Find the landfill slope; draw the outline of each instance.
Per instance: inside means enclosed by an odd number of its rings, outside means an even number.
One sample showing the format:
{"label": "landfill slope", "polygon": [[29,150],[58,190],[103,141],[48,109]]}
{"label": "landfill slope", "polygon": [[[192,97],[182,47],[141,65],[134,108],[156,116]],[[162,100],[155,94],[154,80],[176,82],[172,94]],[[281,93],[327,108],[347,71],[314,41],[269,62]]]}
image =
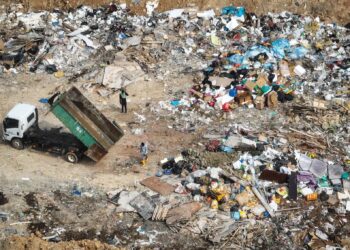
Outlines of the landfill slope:
{"label": "landfill slope", "polygon": [[[176,7],[185,2],[174,2],[175,6],[163,1],[157,8],[139,3],[139,14],[148,8],[147,15],[135,15],[122,4],[113,4],[98,8],[55,5],[56,10],[25,13],[22,4],[0,9],[0,51],[0,120],[4,120],[9,110],[18,102],[31,103],[38,108],[40,129],[58,129],[64,125],[49,111],[48,98],[58,91],[62,93],[74,86],[112,122],[118,123],[125,133],[122,139],[97,163],[86,157],[74,165],[64,160],[64,155],[38,151],[28,145],[23,151],[12,148],[10,141],[0,143],[0,249],[101,249],[115,246],[130,249],[347,249],[350,245],[350,97],[350,56],[349,29],[315,17],[283,12],[270,14],[264,6],[255,5],[264,15],[258,16],[242,7],[227,6],[221,9],[201,11],[208,6],[204,1],[185,9],[160,13],[166,8]],[[123,91],[127,92],[127,112],[121,112],[121,99]],[[7,116],[3,124],[6,129],[14,129]],[[299,14],[305,11],[299,1]],[[286,10],[286,6],[280,5],[277,10]],[[327,9],[325,5],[319,5],[318,10]],[[47,7],[55,7],[50,0]]]}
{"label": "landfill slope", "polygon": [[[196,6],[202,9],[215,8],[219,9],[232,4],[236,6],[245,6],[249,12],[254,12],[257,14],[263,14],[269,12],[277,12],[288,11],[300,14],[307,15],[319,16],[330,22],[337,22],[342,24],[346,24],[350,22],[350,1],[346,0],[327,1],[323,0],[315,0],[311,1],[303,0],[281,0],[277,1],[253,0],[240,0],[236,1],[222,0],[211,0],[207,1],[199,0],[194,0],[190,1],[186,0],[178,0],[174,1],[170,0],[160,0],[158,11],[160,12],[176,8],[179,8],[191,6]],[[69,8],[73,8],[83,4],[85,5],[98,6],[108,4],[112,1],[104,0],[84,0],[58,1],[22,0],[21,2],[32,9],[36,9]],[[134,0],[127,0],[125,1],[132,11],[138,14],[145,14],[145,6],[147,1],[143,0],[138,1]],[[6,0],[5,2],[13,3],[15,1],[10,1]]]}

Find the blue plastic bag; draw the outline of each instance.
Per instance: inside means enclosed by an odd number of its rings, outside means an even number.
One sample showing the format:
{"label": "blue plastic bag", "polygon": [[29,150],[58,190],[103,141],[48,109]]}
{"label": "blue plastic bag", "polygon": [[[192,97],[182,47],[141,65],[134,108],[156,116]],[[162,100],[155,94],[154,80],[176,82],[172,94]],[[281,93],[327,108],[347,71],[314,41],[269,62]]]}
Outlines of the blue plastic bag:
{"label": "blue plastic bag", "polygon": [[127,37],[128,39],[128,36],[122,32],[120,34],[119,32],[118,38],[122,40],[126,39]]}
{"label": "blue plastic bag", "polygon": [[264,69],[269,70],[273,70],[274,67],[272,63],[265,63],[263,66]]}
{"label": "blue plastic bag", "polygon": [[271,52],[265,47],[260,45],[256,45],[251,47],[246,51],[246,52],[244,56],[247,60],[248,59],[255,57],[260,54],[264,53],[268,54]]}
{"label": "blue plastic bag", "polygon": [[210,73],[214,71],[214,68],[212,67],[208,67],[204,69],[203,72]]}
{"label": "blue plastic bag", "polygon": [[38,100],[40,101],[38,102],[43,103],[48,103],[48,99],[46,98],[42,98]]}
{"label": "blue plastic bag", "polygon": [[222,8],[221,14],[224,15],[233,15],[239,17],[244,16],[245,14],[245,8],[243,7],[236,7],[232,6],[229,6]]}
{"label": "blue plastic bag", "polygon": [[237,89],[233,88],[231,90],[230,88],[229,95],[231,97],[233,97],[237,96]]}
{"label": "blue plastic bag", "polygon": [[283,59],[285,56],[285,50],[290,48],[290,44],[288,39],[283,38],[279,38],[281,39],[278,39],[273,42],[272,43],[272,51],[274,54],[274,56],[280,59]]}
{"label": "blue plastic bag", "polygon": [[164,175],[172,175],[173,173],[172,169],[165,169],[163,172]]}
{"label": "blue plastic bag", "polygon": [[244,58],[243,56],[238,54],[235,54],[229,57],[228,58],[229,61],[234,64],[242,64]]}
{"label": "blue plastic bag", "polygon": [[305,56],[308,52],[308,51],[305,47],[299,46],[298,47],[292,48],[290,50],[289,55],[288,53],[289,58],[296,60],[299,59],[306,57]]}
{"label": "blue plastic bag", "polygon": [[221,151],[227,153],[233,153],[233,148],[227,146],[221,145],[220,148]]}
{"label": "blue plastic bag", "polygon": [[170,103],[171,105],[176,107],[180,104],[180,100],[172,100]]}

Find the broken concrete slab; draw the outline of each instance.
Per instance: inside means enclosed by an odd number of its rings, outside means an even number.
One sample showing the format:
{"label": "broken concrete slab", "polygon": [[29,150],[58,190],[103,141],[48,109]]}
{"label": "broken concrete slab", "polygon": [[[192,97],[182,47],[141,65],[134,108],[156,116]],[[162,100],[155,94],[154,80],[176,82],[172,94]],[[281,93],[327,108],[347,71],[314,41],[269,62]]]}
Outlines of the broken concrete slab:
{"label": "broken concrete slab", "polygon": [[136,191],[129,191],[123,190],[125,191],[121,191],[118,195],[119,196],[116,202],[115,199],[111,199],[118,204],[118,207],[114,210],[117,212],[136,212],[136,211],[129,203],[137,197],[140,193]]}
{"label": "broken concrete slab", "polygon": [[311,174],[312,172],[316,177],[320,178],[327,174],[327,163],[324,162],[317,159],[313,159],[311,163],[310,170]]}
{"label": "broken concrete slab", "polygon": [[150,177],[145,179],[140,182],[141,184],[162,195],[165,196],[169,195],[175,191],[175,187],[161,180],[160,178],[156,177]]}
{"label": "broken concrete slab", "polygon": [[232,135],[228,137],[228,139],[224,142],[224,146],[230,147],[232,148],[239,147],[242,141],[242,137],[238,135]]}
{"label": "broken concrete slab", "polygon": [[344,168],[342,166],[338,165],[329,165],[328,168],[328,174],[330,179],[340,179],[344,171]]}
{"label": "broken concrete slab", "polygon": [[130,37],[123,40],[124,45],[127,47],[131,46],[135,46],[140,45],[141,41],[141,37],[139,36],[132,36],[134,37]]}
{"label": "broken concrete slab", "polygon": [[122,61],[118,61],[113,64],[106,67],[105,69],[103,81],[103,85],[109,88],[118,89],[119,89],[135,82],[139,80],[141,80],[144,75],[144,73],[141,68],[138,64],[134,62]]}
{"label": "broken concrete slab", "polygon": [[141,194],[140,194],[132,200],[129,204],[146,220],[150,219],[152,216],[156,206],[150,197],[148,196],[144,193],[143,193]]}
{"label": "broken concrete slab", "polygon": [[298,161],[300,169],[304,171],[309,171],[312,161],[312,159],[305,155],[301,154]]}

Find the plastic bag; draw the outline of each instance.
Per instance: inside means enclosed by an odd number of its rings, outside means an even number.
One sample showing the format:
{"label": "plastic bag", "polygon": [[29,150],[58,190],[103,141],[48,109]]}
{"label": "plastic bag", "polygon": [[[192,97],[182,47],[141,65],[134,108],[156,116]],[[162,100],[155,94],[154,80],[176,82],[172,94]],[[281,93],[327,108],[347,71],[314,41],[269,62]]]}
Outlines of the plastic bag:
{"label": "plastic bag", "polygon": [[234,64],[242,64],[244,58],[243,56],[238,54],[235,54],[229,57],[228,58],[229,61]]}
{"label": "plastic bag", "polygon": [[239,17],[244,16],[245,14],[245,8],[243,7],[236,7],[232,6],[229,6],[222,8],[221,13],[223,15],[233,15]]}
{"label": "plastic bag", "polygon": [[285,57],[285,50],[290,48],[290,44],[288,39],[283,38],[279,38],[281,39],[278,39],[273,42],[272,43],[272,52],[273,52],[275,57],[282,59]]}
{"label": "plastic bag", "polygon": [[259,45],[255,46],[253,46],[247,50],[247,51],[244,56],[246,58],[244,59],[249,59],[255,57],[260,54],[265,53],[268,55],[270,54],[270,52],[266,47]]}
{"label": "plastic bag", "polygon": [[300,59],[305,57],[305,56],[308,52],[309,51],[305,48],[301,46],[297,46],[299,47],[292,48],[288,55],[289,57],[290,58],[295,60]]}

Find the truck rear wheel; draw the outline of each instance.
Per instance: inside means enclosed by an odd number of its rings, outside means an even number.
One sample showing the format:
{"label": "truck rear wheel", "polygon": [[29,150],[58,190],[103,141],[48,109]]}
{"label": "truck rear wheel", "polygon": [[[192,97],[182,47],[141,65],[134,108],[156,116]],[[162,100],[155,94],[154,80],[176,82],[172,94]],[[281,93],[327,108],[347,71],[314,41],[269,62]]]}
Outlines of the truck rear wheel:
{"label": "truck rear wheel", "polygon": [[11,140],[11,146],[16,149],[20,150],[24,149],[24,146],[22,140],[19,138],[15,138]]}
{"label": "truck rear wheel", "polygon": [[78,157],[75,153],[71,152],[68,152],[65,156],[66,161],[67,161],[74,164],[78,162]]}

